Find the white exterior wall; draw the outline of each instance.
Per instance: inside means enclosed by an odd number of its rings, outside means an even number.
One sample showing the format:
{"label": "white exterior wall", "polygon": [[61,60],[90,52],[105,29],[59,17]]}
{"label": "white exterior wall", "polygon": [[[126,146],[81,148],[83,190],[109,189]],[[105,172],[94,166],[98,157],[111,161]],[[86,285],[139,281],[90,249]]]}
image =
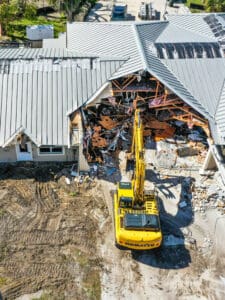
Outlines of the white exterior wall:
{"label": "white exterior wall", "polygon": [[[75,150],[77,149],[72,148],[68,149],[68,147],[64,147],[64,153],[60,155],[61,154],[55,154],[39,155],[38,147],[35,146],[35,144],[32,144],[32,151],[33,161],[40,162],[45,162],[49,161],[56,162],[61,162],[65,161],[65,162],[78,160],[78,151]],[[0,163],[6,163],[17,162],[16,147],[15,145],[11,145],[11,146],[3,148],[0,147]]]}
{"label": "white exterior wall", "polygon": [[17,161],[16,150],[15,145],[14,145],[12,146],[11,146],[3,148],[0,147],[0,162],[13,162]]}

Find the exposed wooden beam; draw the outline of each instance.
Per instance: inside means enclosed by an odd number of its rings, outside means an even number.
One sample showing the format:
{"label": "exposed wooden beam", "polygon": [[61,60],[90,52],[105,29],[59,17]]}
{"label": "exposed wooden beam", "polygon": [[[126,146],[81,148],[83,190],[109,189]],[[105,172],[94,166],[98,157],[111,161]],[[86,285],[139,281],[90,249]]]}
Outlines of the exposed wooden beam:
{"label": "exposed wooden beam", "polygon": [[136,76],[133,76],[126,84],[122,86],[122,89],[124,89],[130,85],[136,78]]}

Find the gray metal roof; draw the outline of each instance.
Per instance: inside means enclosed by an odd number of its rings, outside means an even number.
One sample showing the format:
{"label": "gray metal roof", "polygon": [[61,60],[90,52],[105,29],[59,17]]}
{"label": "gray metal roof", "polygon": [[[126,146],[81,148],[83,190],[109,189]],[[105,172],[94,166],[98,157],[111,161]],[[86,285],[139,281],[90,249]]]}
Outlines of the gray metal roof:
{"label": "gray metal roof", "polygon": [[175,25],[181,29],[182,30],[184,29],[192,32],[195,34],[197,33],[203,36],[214,39],[216,38],[208,25],[204,20],[204,17],[208,15],[209,14],[205,14],[201,13],[203,14],[197,14],[177,15],[168,15],[166,16],[170,23]]}
{"label": "gray metal roof", "polygon": [[[216,121],[215,116],[220,106],[222,85],[225,78],[224,58],[222,56],[222,51],[219,55],[213,50],[209,56],[204,47],[208,48],[219,47],[218,41],[211,29],[204,19],[208,14],[192,14],[181,16],[168,16],[169,21],[143,22],[125,23],[127,22],[101,23],[76,23],[68,24],[68,48],[81,52],[82,51],[99,55],[101,54],[128,57],[128,61],[115,73],[112,78],[126,75],[142,69],[147,70],[187,103],[208,119],[211,123]],[[180,57],[175,46],[173,60],[166,56],[162,58],[158,57],[156,46],[158,44],[165,45],[178,45],[184,43],[188,46],[192,46],[194,51],[192,59],[187,53],[184,57]],[[225,128],[225,111],[220,125],[218,122],[218,136],[214,132],[214,138],[219,141],[221,133],[225,138],[225,131],[222,130],[223,124]],[[203,47],[205,52],[199,56],[197,47]]]}
{"label": "gray metal roof", "polygon": [[67,23],[67,39],[68,43],[67,46],[69,50],[75,50],[79,52],[91,53],[102,56],[102,55],[107,56],[125,57],[129,58],[118,71],[114,75],[114,77],[120,77],[143,69],[142,59],[140,57],[139,50],[136,42],[136,38],[133,29],[133,22],[106,22],[102,23],[88,22],[76,22],[74,23]]}
{"label": "gray metal roof", "polygon": [[43,43],[42,47],[45,48],[50,48],[61,49],[65,49],[66,47],[66,33],[61,33],[58,38],[47,39],[43,39]]}
{"label": "gray metal roof", "polygon": [[[222,87],[220,96],[220,100],[217,107],[215,115],[215,119],[217,126],[219,129],[221,140],[222,141],[218,142],[219,144],[223,143],[224,145],[225,141],[225,119],[224,121],[225,115],[225,79],[224,79]],[[225,65],[224,66],[225,68]]]}
{"label": "gray metal roof", "polygon": [[165,64],[163,64],[161,60],[155,56],[151,50],[151,46],[147,39],[144,39],[147,37],[142,37],[142,33],[140,31],[139,34],[144,51],[146,59],[147,66],[146,66],[148,71],[157,78],[167,87],[176,94],[188,104],[190,105],[204,115],[204,116],[209,117],[207,110],[205,110],[204,106],[202,106],[200,102],[197,101],[186,87],[181,82],[179,77],[178,77],[172,72],[170,70]]}
{"label": "gray metal roof", "polygon": [[40,48],[4,48],[0,50],[0,60],[4,59],[10,60],[14,60],[19,59],[17,60],[28,59],[32,59],[30,60],[41,58],[56,58],[60,57],[67,58],[83,58],[88,57],[86,58],[92,57],[96,57],[96,55],[91,55],[86,53],[74,51],[70,51],[66,49],[44,48],[46,49]]}
{"label": "gray metal roof", "polygon": [[[136,28],[138,29],[138,32],[141,32],[143,38],[146,37],[148,38],[149,42],[154,43],[168,27],[169,23],[168,21],[157,21],[155,22],[141,22],[136,24]],[[151,30],[148,29],[152,28],[151,29]]]}
{"label": "gray metal roof", "polygon": [[175,23],[174,25],[171,21],[171,23],[168,23],[168,25],[165,29],[159,36],[156,40],[155,42],[160,43],[181,43],[196,42],[200,43],[209,42],[214,42],[216,41],[215,37],[205,36],[207,35],[202,35],[200,31],[192,31],[187,28],[182,28]]}
{"label": "gray metal roof", "polygon": [[207,111],[211,116],[215,115],[220,98],[221,91],[225,77],[225,59],[216,58],[214,59],[185,59],[181,60],[177,59],[171,59],[163,60],[164,63],[175,76],[179,79],[182,84]]}
{"label": "gray metal roof", "polygon": [[[7,143],[13,135],[22,130],[30,136],[36,144],[61,145],[68,144],[68,123],[67,114],[75,110],[87,101],[110,79],[121,77],[142,70],[146,70],[160,80],[167,87],[209,120],[213,132],[214,138],[217,143],[225,142],[225,57],[217,58],[218,54],[208,58],[205,53],[200,57],[196,52],[193,58],[186,56],[158,57],[156,45],[180,44],[184,43],[188,44],[213,43],[220,46],[211,29],[204,19],[204,15],[190,15],[181,16],[170,16],[169,21],[143,22],[74,23],[67,25],[67,32],[68,50],[64,49],[3,49],[0,53],[0,145]],[[175,46],[174,53],[179,50]]]}
{"label": "gray metal roof", "polygon": [[92,61],[92,66],[89,59],[78,59],[72,58],[68,59],[62,58],[56,59],[45,58],[37,60],[20,60],[8,61],[0,67],[0,146],[4,146],[18,133],[22,131],[28,135],[37,145],[68,145],[68,139],[69,129],[68,122],[68,114],[77,109],[99,90],[102,86],[124,62],[123,60],[108,60],[96,59]]}

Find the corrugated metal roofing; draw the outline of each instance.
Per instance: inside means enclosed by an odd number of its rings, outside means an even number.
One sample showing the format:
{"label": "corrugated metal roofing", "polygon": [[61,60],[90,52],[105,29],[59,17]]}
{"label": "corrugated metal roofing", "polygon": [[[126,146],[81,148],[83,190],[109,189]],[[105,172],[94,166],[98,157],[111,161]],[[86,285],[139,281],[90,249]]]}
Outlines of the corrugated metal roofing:
{"label": "corrugated metal roofing", "polygon": [[[38,144],[60,145],[67,144],[68,138],[68,126],[66,114],[77,108],[84,103],[109,79],[116,78],[133,73],[140,70],[147,70],[187,103],[209,119],[212,128],[217,128],[213,133],[215,138],[218,131],[217,141],[225,138],[225,89],[223,85],[225,76],[224,58],[201,58],[159,59],[156,52],[155,43],[203,42],[215,42],[215,38],[210,28],[203,19],[204,15],[188,15],[184,16],[169,16],[169,22],[145,22],[135,23],[131,22],[95,23],[73,23],[67,25],[67,31],[68,51],[64,49],[3,49],[0,53],[0,145],[5,143],[17,132],[22,129]],[[94,58],[101,56],[100,62],[94,59],[93,63],[95,67],[91,70],[90,65],[86,59],[81,59],[90,57]],[[216,121],[219,126],[214,126]],[[104,56],[109,58],[104,60]]]}
{"label": "corrugated metal roofing", "polygon": [[61,49],[65,49],[66,47],[66,33],[61,33],[63,34],[60,34],[58,38],[48,39],[43,39],[43,46],[41,47],[46,48],[50,48]]}
{"label": "corrugated metal roofing", "polygon": [[130,58],[123,65],[118,72],[114,74],[114,77],[120,77],[143,69],[144,67],[141,59],[139,54],[139,50],[137,45],[135,36],[132,28],[134,23],[118,22],[106,22],[102,23],[88,22],[79,22],[75,23],[67,23],[68,44],[67,46],[69,50],[75,50],[79,52],[83,52],[95,54],[102,56],[102,55],[113,56],[125,57]]}
{"label": "corrugated metal roofing", "polygon": [[159,36],[156,40],[155,42],[160,43],[181,43],[196,42],[200,43],[209,42],[214,42],[216,41],[215,37],[211,37],[204,35],[201,34],[201,31],[196,31],[192,31],[187,28],[182,28],[182,31],[181,29],[177,24],[169,23],[167,27],[165,29]]}
{"label": "corrugated metal roofing", "polygon": [[137,28],[140,40],[140,44],[142,45],[146,59],[147,66],[146,66],[149,72],[156,77],[171,90],[190,105],[196,109],[200,112],[205,116],[208,116],[208,112],[193,96],[188,89],[185,88],[178,77],[166,67],[156,55],[152,52],[152,44],[151,39],[148,38],[147,27],[143,31],[143,26],[137,26]]}
{"label": "corrugated metal roofing", "polygon": [[167,28],[169,26],[169,22],[167,21],[160,21],[156,22],[152,22],[144,23],[141,22],[136,24],[136,28],[138,28],[139,33],[141,30],[142,34],[142,36],[143,38],[146,34],[149,41],[150,42],[155,42]]}
{"label": "corrugated metal roofing", "polygon": [[[96,54],[102,54],[128,56],[129,60],[114,74],[113,78],[125,75],[136,71],[141,68],[147,70],[156,77],[177,95],[207,118],[212,123],[220,102],[220,92],[225,70],[223,58],[217,58],[217,55],[207,58],[197,58],[194,52],[195,59],[185,58],[165,60],[157,58],[157,51],[155,44],[160,43],[165,45],[171,43],[177,44],[182,43],[200,44],[217,43],[217,40],[212,31],[203,18],[208,14],[190,14],[188,15],[182,15],[168,16],[169,21],[122,23],[78,23],[68,24],[68,48],[78,51],[90,52]],[[225,111],[223,119],[225,125]]]}
{"label": "corrugated metal roofing", "polygon": [[201,13],[203,14],[198,14],[178,15],[168,15],[166,16],[170,23],[175,25],[181,29],[185,29],[189,30],[195,34],[197,33],[203,36],[205,36],[212,39],[216,39],[213,33],[210,28],[204,20],[204,17],[208,15],[206,14]]}
{"label": "corrugated metal roofing", "polygon": [[0,50],[0,60],[2,59],[6,59],[10,60],[10,59],[14,60],[18,59],[28,59],[47,58],[56,58],[60,57],[67,58],[74,58],[81,57],[79,58],[88,57],[96,57],[96,55],[92,55],[82,52],[69,51],[66,49],[44,48],[46,49],[40,48],[4,48]]}
{"label": "corrugated metal roofing", "polygon": [[91,69],[86,58],[82,66],[81,60],[72,59],[66,60],[61,57],[61,61],[52,59],[45,59],[37,61],[30,61],[10,62],[9,67],[0,71],[0,145],[3,146],[17,133],[22,130],[38,145],[68,145],[68,121],[67,114],[77,109],[89,99],[112,75],[120,66],[124,61],[119,60],[115,61],[111,60],[107,61],[103,60],[96,61]]}
{"label": "corrugated metal roofing", "polygon": [[225,59],[216,58],[210,59],[205,58],[203,59],[169,59],[163,60],[164,63],[175,76],[180,80],[182,84],[194,97],[207,110],[211,116],[215,115],[220,98],[220,94],[225,77]]}
{"label": "corrugated metal roofing", "polygon": [[[224,78],[223,84],[221,90],[220,100],[218,106],[216,110],[215,119],[218,126],[220,130],[222,136],[224,137],[223,142],[224,144],[225,140],[225,80]],[[225,69],[225,64],[224,67]]]}

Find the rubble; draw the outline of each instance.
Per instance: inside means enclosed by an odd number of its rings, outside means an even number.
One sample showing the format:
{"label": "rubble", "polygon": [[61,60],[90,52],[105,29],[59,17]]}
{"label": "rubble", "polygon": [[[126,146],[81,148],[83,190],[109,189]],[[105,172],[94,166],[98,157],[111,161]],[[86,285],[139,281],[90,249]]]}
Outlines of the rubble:
{"label": "rubble", "polygon": [[[199,211],[203,213],[208,209],[213,209],[217,208],[223,215],[225,212],[225,190],[217,184],[210,184],[210,183],[213,179],[208,178],[203,182],[205,183],[197,182],[196,182],[194,186],[193,197],[193,204],[195,212]],[[213,177],[216,177],[216,173],[215,176]],[[216,182],[216,180],[213,181]]]}
{"label": "rubble", "polygon": [[[151,138],[157,144],[159,149],[161,141],[165,141],[171,149],[171,151],[162,152],[158,151],[158,162],[165,166],[170,161],[168,168],[171,168],[176,162],[176,156],[184,157],[196,155],[202,156],[203,147],[207,147],[205,129],[206,123],[187,106],[182,107],[183,104],[179,98],[164,88],[162,84],[153,77],[148,78],[148,74],[143,74],[138,76],[130,76],[112,81],[113,96],[109,96],[101,99],[94,103],[82,108],[81,113],[84,130],[83,145],[84,153],[89,163],[97,162],[100,164],[104,164],[103,154],[115,155],[118,158],[119,151],[130,151],[132,140],[133,116],[134,110],[138,107],[141,111],[144,130],[143,134],[145,139]],[[186,118],[190,112],[190,120]],[[196,127],[195,124],[204,128]],[[118,163],[115,167],[118,167]]]}

